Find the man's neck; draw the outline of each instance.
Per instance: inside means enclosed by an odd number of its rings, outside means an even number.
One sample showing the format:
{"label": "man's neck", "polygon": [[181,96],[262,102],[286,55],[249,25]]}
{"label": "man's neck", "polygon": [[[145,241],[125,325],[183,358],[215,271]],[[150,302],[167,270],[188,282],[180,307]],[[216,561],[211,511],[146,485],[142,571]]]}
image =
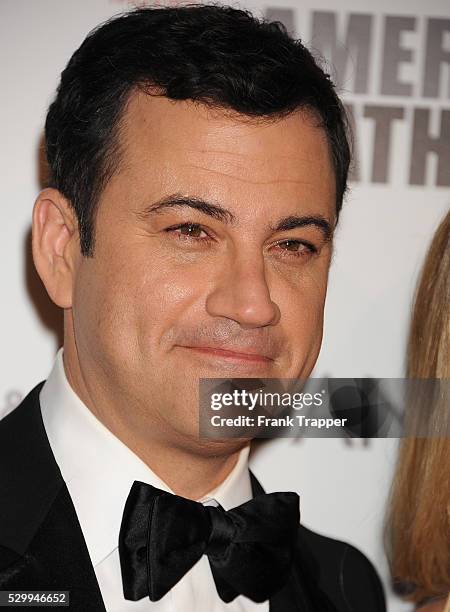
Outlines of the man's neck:
{"label": "man's neck", "polygon": [[140,448],[137,439],[127,441],[124,436],[113,432],[120,439],[176,494],[194,500],[198,500],[204,497],[220,485],[228,476],[236,465],[241,448],[237,449],[233,452],[224,454],[219,451],[215,454],[199,454],[186,449],[159,443],[152,439],[150,453],[148,444]]}

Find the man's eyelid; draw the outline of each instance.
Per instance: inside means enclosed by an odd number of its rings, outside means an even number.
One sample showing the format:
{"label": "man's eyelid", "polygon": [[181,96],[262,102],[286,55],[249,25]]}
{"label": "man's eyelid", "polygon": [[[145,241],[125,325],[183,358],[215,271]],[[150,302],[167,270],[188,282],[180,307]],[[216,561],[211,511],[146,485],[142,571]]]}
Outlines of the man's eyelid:
{"label": "man's eyelid", "polygon": [[294,241],[309,246],[317,252],[320,252],[325,246],[333,244],[333,236],[327,237],[319,230],[311,232],[303,232],[304,228],[298,228],[286,231],[276,232],[275,236],[278,234],[278,237],[273,237],[268,244],[271,245],[275,245],[290,241]]}
{"label": "man's eyelid", "polygon": [[309,242],[309,243],[317,245],[322,245],[332,241],[333,239],[333,234],[328,236],[318,227],[312,224],[310,225],[300,226],[289,229],[281,229],[274,231],[271,235],[270,240],[274,242],[278,242],[286,240],[293,240]]}
{"label": "man's eyelid", "polygon": [[[316,245],[311,241],[295,239],[291,239],[287,238],[289,239],[284,239],[276,241],[273,245],[273,247],[278,247],[282,248],[283,245],[290,242],[293,243],[297,243],[299,247],[305,247],[312,253],[316,253],[320,251],[320,247]],[[286,249],[287,251],[290,249]]]}
{"label": "man's eyelid", "polygon": [[191,221],[184,221],[182,222],[176,223],[166,227],[164,229],[165,232],[173,231],[182,228],[191,226],[199,229],[204,232],[207,236],[211,238],[215,238],[215,232],[211,229],[209,227],[205,227],[202,223]]}
{"label": "man's eyelid", "polygon": [[273,246],[283,245],[285,243],[290,242],[294,242],[309,247],[314,250],[319,251],[326,242],[326,241],[322,236],[318,239],[312,239],[298,236],[294,235],[290,235],[274,239],[272,239],[268,245],[269,248]]}

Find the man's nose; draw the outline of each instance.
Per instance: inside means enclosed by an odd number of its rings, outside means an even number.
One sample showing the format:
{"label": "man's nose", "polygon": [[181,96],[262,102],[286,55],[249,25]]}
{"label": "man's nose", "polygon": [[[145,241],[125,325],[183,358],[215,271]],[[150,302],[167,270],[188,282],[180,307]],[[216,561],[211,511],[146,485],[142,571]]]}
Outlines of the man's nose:
{"label": "man's nose", "polygon": [[265,271],[264,261],[261,256],[260,260],[251,262],[235,259],[218,278],[213,290],[209,294],[206,301],[206,310],[212,316],[219,316],[234,320],[244,328],[254,328],[277,324],[280,318],[280,311],[278,305],[272,301]]}

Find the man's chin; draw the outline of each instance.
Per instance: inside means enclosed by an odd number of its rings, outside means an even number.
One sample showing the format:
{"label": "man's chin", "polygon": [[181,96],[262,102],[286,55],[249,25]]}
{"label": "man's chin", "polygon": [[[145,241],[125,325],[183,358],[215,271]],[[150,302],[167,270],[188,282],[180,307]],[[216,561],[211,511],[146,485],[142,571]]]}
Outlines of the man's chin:
{"label": "man's chin", "polygon": [[238,451],[249,444],[253,438],[247,435],[240,437],[234,436],[220,437],[217,431],[217,436],[210,436],[199,433],[198,424],[194,429],[191,425],[185,424],[184,427],[177,426],[178,440],[178,444],[185,449],[194,454],[198,454],[206,456],[226,456]]}
{"label": "man's chin", "polygon": [[197,454],[200,454],[206,457],[213,457],[228,456],[240,451],[243,448],[251,443],[252,438],[226,438],[218,439],[196,438],[195,447]]}

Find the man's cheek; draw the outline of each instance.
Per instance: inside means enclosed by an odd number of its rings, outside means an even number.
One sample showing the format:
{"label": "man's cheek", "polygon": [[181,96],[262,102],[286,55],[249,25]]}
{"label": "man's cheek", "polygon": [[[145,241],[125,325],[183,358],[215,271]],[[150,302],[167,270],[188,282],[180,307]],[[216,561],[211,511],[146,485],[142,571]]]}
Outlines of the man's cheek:
{"label": "man's cheek", "polygon": [[172,270],[168,267],[161,266],[158,274],[153,275],[146,280],[144,298],[147,303],[147,307],[151,310],[153,309],[165,311],[176,310],[180,308],[189,307],[189,304],[202,292],[202,275],[195,272],[189,268]]}
{"label": "man's cheek", "polygon": [[120,333],[125,332],[135,339],[141,355],[157,351],[161,340],[165,336],[166,332],[189,314],[197,297],[198,288],[191,280],[189,276],[177,276],[166,273],[147,278],[140,286],[140,290],[130,302],[124,301],[123,307],[116,313],[118,318],[122,321]]}
{"label": "man's cheek", "polygon": [[[289,291],[280,291],[278,294],[278,299],[277,303],[281,312],[281,322],[289,329],[295,329],[299,327],[305,329],[311,327],[315,321],[319,321],[323,314],[324,305],[326,292],[324,284],[313,284],[309,283],[300,288]],[[277,296],[273,296],[272,299],[277,300]]]}

